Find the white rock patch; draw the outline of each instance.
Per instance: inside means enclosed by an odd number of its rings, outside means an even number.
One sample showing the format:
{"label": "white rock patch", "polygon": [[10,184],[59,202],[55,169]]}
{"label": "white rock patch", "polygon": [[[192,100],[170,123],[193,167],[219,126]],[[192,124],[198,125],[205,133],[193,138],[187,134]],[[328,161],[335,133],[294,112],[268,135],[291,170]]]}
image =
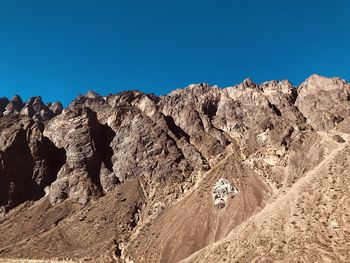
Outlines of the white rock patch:
{"label": "white rock patch", "polygon": [[338,221],[333,220],[330,225],[332,226],[330,227],[334,230],[341,228],[340,227],[338,223],[336,222]]}
{"label": "white rock patch", "polygon": [[221,208],[225,207],[228,201],[228,198],[231,197],[231,198],[237,195],[239,191],[238,190],[235,186],[233,186],[227,178],[220,178],[214,185],[212,192],[213,202],[215,207]]}

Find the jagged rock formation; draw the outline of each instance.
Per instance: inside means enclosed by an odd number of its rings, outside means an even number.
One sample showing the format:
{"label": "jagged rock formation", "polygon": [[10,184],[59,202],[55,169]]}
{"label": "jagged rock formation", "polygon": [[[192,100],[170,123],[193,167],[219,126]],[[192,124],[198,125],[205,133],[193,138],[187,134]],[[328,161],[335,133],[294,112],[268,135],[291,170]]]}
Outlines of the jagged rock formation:
{"label": "jagged rock formation", "polygon": [[[322,261],[329,259],[339,262],[348,257],[347,214],[340,216],[340,210],[348,211],[349,183],[345,176],[347,169],[340,157],[347,158],[350,129],[350,85],[338,78],[329,78],[313,75],[297,88],[287,81],[270,81],[258,85],[248,78],[238,85],[225,88],[203,84],[194,84],[161,97],[136,91],[130,91],[104,97],[92,92],[78,97],[64,110],[60,103],[44,104],[39,96],[24,103],[18,95],[11,100],[0,98],[0,210],[0,257],[33,258],[69,258],[94,262],[197,262],[239,261],[244,262],[275,260],[286,261],[295,260],[293,254],[303,254],[299,259]],[[320,222],[331,227],[321,227],[312,219],[318,213],[311,205],[315,202],[328,204],[318,212]],[[336,236],[337,249],[320,248],[321,244],[334,245],[328,235]],[[326,191],[328,186],[332,191],[321,197],[321,191]],[[342,185],[337,178],[337,173],[345,180]],[[318,238],[308,240],[307,235]],[[340,209],[333,205],[338,201]],[[323,174],[328,169],[332,174]],[[329,228],[336,233],[330,235]]]}
{"label": "jagged rock formation", "polygon": [[21,117],[8,115],[1,118],[0,127],[1,134],[0,141],[1,148],[0,149],[0,205],[4,211],[14,207],[27,200],[36,200],[44,196],[44,188],[56,180],[57,172],[65,161],[65,152],[59,149],[49,140],[43,136],[43,125],[26,117]]}
{"label": "jagged rock formation", "polygon": [[5,107],[5,111],[3,113],[4,115],[11,114],[19,114],[22,109],[24,106],[24,104],[21,97],[17,95],[15,95],[12,99],[12,100],[8,102],[8,103]]}
{"label": "jagged rock formation", "polygon": [[350,110],[349,103],[350,99],[349,88],[349,84],[339,78],[327,78],[316,75],[313,75],[301,84],[299,89],[298,98],[295,104],[313,127],[318,130],[329,130],[349,116]]}
{"label": "jagged rock formation", "polygon": [[62,112],[63,108],[62,104],[59,102],[55,102],[54,104],[48,103],[48,106],[44,104],[40,96],[29,98],[28,102],[24,103],[19,95],[15,95],[10,102],[6,97],[0,98],[0,116],[7,115],[24,115],[39,121],[45,122],[56,116]]}
{"label": "jagged rock formation", "polygon": [[69,109],[46,125],[44,133],[57,147],[65,149],[67,157],[67,161],[58,173],[57,180],[50,186],[49,200],[53,205],[61,202],[68,198],[84,204],[93,196],[100,196],[105,190],[106,192],[117,184],[117,179],[114,175],[111,169],[111,162],[108,150],[110,141],[114,137],[114,133],[106,126],[101,125],[97,120],[96,113],[88,108],[78,108],[74,110]]}

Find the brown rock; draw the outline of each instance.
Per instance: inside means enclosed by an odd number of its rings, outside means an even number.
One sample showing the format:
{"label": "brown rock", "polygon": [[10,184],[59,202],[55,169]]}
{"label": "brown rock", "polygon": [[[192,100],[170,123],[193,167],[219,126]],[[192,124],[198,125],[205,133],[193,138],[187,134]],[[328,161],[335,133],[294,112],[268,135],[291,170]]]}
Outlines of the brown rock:
{"label": "brown rock", "polygon": [[3,113],[5,111],[7,104],[8,106],[9,101],[6,97],[2,97],[1,99],[0,97],[0,113]]}
{"label": "brown rock", "polygon": [[[100,172],[103,162],[103,175],[105,179],[106,168],[112,173],[109,153],[108,151],[109,143],[114,134],[109,128],[100,124],[97,119],[96,113],[87,108],[78,108],[67,110],[47,124],[45,128],[44,135],[51,139],[58,148],[64,148],[68,159],[57,175],[57,179],[51,186],[49,195],[50,203],[55,204],[60,203],[68,197],[77,202],[84,204],[93,196],[100,196],[104,190],[101,184],[100,177]],[[116,183],[116,181],[110,180],[110,184]],[[106,189],[112,187],[104,185]]]}
{"label": "brown rock", "polygon": [[15,95],[12,99],[6,106],[4,113],[4,115],[13,114],[19,114],[22,109],[24,106],[24,104],[20,96],[19,95]]}
{"label": "brown rock", "polygon": [[311,75],[305,82],[301,84],[298,90],[298,97],[295,104],[303,115],[306,117],[308,123],[313,126],[314,129],[319,130],[330,130],[339,123],[343,121],[345,117],[349,116],[350,112],[350,85],[340,78],[328,78],[317,75]]}
{"label": "brown rock", "polygon": [[13,116],[9,115],[2,118],[0,128],[1,132],[0,141],[1,148],[0,153],[0,164],[1,162],[0,173],[1,186],[0,193],[0,206],[3,206],[6,210],[14,207],[28,200],[35,200],[44,196],[44,188],[52,183],[56,179],[56,175],[65,158],[64,153],[58,149],[46,138],[42,134],[42,125],[28,118],[19,118],[19,116]]}
{"label": "brown rock", "polygon": [[220,88],[203,83],[194,84],[161,97],[136,91],[128,91],[113,95],[102,96],[92,91],[78,97],[61,113],[63,107],[59,103],[44,105],[38,96],[28,101],[23,108],[17,98],[8,103],[5,98],[1,104],[5,111],[0,124],[0,210],[8,212],[0,221],[0,257],[12,257],[59,258],[88,259],[94,262],[124,261],[129,262],[211,262],[294,261],[324,261],[343,262],[349,249],[346,228],[350,182],[347,178],[349,149],[349,84],[338,78],[326,78],[314,75],[297,88],[286,80],[265,82],[259,85],[248,79],[235,86]]}

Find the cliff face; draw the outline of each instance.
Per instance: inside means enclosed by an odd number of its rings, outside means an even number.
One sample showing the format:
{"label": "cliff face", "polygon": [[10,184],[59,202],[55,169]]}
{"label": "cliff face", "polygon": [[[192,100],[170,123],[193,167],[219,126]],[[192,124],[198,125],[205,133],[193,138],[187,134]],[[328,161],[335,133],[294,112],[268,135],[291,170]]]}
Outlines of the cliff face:
{"label": "cliff face", "polygon": [[[92,92],[77,98],[64,110],[59,102],[45,105],[39,96],[24,103],[20,97],[0,98],[0,210],[2,214],[0,221],[0,257],[71,258],[102,262],[176,262],[180,260],[200,261],[204,256],[206,261],[233,260],[236,250],[243,255],[265,242],[263,246],[273,245],[267,233],[269,229],[283,236],[292,233],[297,237],[301,232],[275,228],[266,222],[266,232],[252,230],[252,221],[269,220],[267,215],[280,213],[274,207],[284,207],[288,201],[297,215],[302,206],[307,216],[311,208],[299,204],[297,195],[302,195],[301,186],[323,166],[328,167],[324,160],[330,160],[347,149],[350,111],[350,85],[338,78],[329,78],[313,75],[297,88],[287,81],[271,81],[258,85],[248,78],[238,85],[222,89],[208,84],[196,84],[160,97],[135,91],[130,91],[104,97]],[[262,242],[238,247],[232,242],[234,233],[246,230]],[[296,250],[292,247],[270,255],[277,260],[290,259]],[[311,247],[304,245],[307,255],[319,254],[313,258],[323,260],[316,245]],[[335,259],[341,259],[347,252],[330,252]],[[250,262],[258,257],[252,254],[249,260],[241,256],[239,262]],[[337,193],[338,198],[349,198],[348,191]],[[227,243],[228,255],[221,253],[223,241]],[[285,213],[279,217],[289,222],[292,215]],[[215,260],[211,258],[211,251],[215,246]],[[341,239],[345,250],[348,243]],[[320,235],[329,235],[325,229]],[[327,202],[335,203],[337,199],[331,199]]]}

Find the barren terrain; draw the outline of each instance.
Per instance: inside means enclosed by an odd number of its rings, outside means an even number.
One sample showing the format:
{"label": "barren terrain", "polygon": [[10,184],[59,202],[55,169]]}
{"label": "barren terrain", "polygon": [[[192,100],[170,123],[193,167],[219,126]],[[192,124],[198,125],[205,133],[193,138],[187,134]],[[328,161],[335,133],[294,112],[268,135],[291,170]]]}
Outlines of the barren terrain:
{"label": "barren terrain", "polygon": [[65,109],[58,103],[44,104],[38,96],[24,103],[18,95],[11,100],[0,98],[0,258],[0,262],[148,262],[346,262],[350,255],[350,181],[348,177],[350,169],[350,85],[340,78],[327,78],[313,74],[297,88],[287,81],[270,81],[258,85],[248,78],[240,84],[225,88],[203,84],[194,84],[161,97],[133,91],[103,97],[93,92],[80,96]]}

